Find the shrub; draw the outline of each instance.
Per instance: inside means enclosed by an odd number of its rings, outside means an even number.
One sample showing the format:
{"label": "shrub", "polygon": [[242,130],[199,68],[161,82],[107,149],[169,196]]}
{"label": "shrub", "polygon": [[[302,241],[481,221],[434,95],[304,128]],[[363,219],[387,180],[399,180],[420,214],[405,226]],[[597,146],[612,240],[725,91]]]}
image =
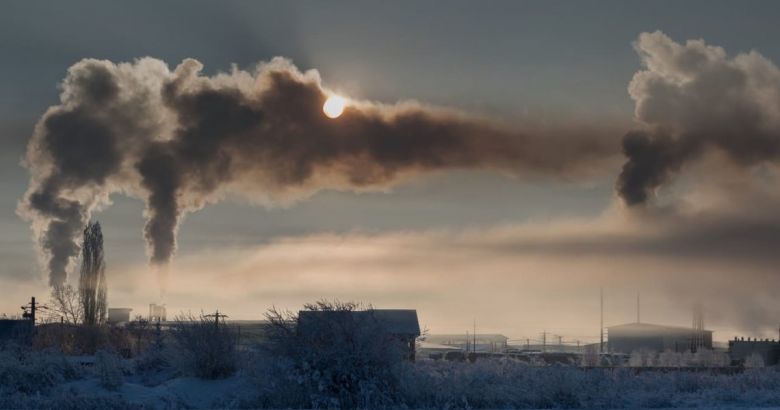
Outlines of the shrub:
{"label": "shrub", "polygon": [[96,355],[96,368],[101,386],[109,390],[116,390],[123,385],[123,373],[121,359],[115,354],[108,351],[99,351]]}
{"label": "shrub", "polygon": [[44,393],[54,386],[68,380],[76,378],[78,374],[77,369],[70,365],[61,353],[49,350],[41,351],[18,348],[16,349],[8,349],[0,351],[0,394],[9,394],[18,393],[31,394]]}
{"label": "shrub", "polygon": [[207,317],[202,314],[196,317],[191,315],[177,317],[170,330],[174,342],[173,351],[174,361],[182,372],[206,379],[216,379],[230,376],[236,371],[238,362],[237,339],[235,332],[225,325]]}
{"label": "shrub", "polygon": [[303,393],[298,396],[299,403],[286,405],[313,407],[365,408],[385,406],[394,402],[399,382],[396,370],[397,365],[402,362],[402,352],[399,345],[383,329],[370,308],[358,312],[360,304],[321,301],[314,304],[306,305],[304,309],[318,314],[307,314],[304,321],[299,315],[272,309],[266,315],[270,322],[265,350],[269,355],[282,359],[278,365],[270,367],[274,378],[296,384],[295,387],[283,387],[288,390],[297,390]]}
{"label": "shrub", "polygon": [[753,353],[744,360],[744,368],[761,368],[765,366],[764,358],[758,353]]}

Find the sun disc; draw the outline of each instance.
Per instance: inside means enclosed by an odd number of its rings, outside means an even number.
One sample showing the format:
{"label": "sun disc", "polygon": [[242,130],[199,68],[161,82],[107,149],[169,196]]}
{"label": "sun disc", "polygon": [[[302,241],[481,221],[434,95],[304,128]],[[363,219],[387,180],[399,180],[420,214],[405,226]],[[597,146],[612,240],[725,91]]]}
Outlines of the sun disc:
{"label": "sun disc", "polygon": [[327,99],[323,105],[323,111],[327,117],[334,119],[340,116],[343,112],[346,105],[346,98],[336,95],[332,95]]}

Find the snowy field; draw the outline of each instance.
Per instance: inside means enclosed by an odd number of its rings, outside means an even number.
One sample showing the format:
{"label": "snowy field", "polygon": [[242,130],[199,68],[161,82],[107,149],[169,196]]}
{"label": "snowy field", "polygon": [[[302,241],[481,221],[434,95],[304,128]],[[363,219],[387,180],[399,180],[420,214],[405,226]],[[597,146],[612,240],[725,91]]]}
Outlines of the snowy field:
{"label": "snowy field", "polygon": [[[0,352],[0,408],[64,408],[68,409],[129,408],[328,408],[349,407],[372,408],[743,408],[780,407],[780,372],[774,368],[749,369],[731,375],[700,371],[635,371],[629,368],[607,369],[585,369],[567,366],[532,366],[511,360],[489,360],[466,363],[422,361],[395,365],[387,372],[376,375],[374,363],[345,362],[334,365],[331,373],[264,354],[242,352],[234,374],[212,379],[192,376],[186,368],[161,354],[146,354],[129,360],[104,352],[91,356],[67,357],[59,353],[7,348]],[[344,376],[366,374],[354,380]]]}

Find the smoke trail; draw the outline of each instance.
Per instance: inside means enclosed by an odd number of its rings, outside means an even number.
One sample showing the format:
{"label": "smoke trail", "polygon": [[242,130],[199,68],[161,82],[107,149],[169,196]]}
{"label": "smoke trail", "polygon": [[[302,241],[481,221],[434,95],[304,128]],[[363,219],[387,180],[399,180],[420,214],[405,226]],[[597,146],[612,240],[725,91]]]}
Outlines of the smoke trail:
{"label": "smoke trail", "polygon": [[661,32],[642,33],[634,45],[646,68],[636,73],[629,86],[629,93],[636,103],[635,116],[647,129],[628,133],[623,139],[623,150],[627,160],[617,181],[616,190],[628,205],[644,204],[651,198],[656,190],[676,174],[688,163],[695,160],[709,150],[720,150],[737,165],[745,168],[767,161],[777,161],[780,157],[780,71],[778,67],[755,51],[729,58],[722,48],[708,45],[701,40],[690,40],[683,45],[675,42]]}
{"label": "smoke trail", "polygon": [[322,189],[362,190],[382,188],[423,172],[450,169],[490,169],[517,175],[570,177],[614,157],[616,145],[610,137],[592,132],[538,134],[510,131],[463,113],[410,102],[388,105],[353,100],[338,120],[324,117],[321,106],[329,94],[315,70],[301,72],[287,60],[277,58],[250,71],[234,70],[209,77],[201,74],[201,63],[188,58],[171,72],[164,62],[147,57],[132,63],[115,64],[108,61],[84,60],[71,67],[62,85],[61,104],[50,108],[38,123],[28,147],[26,163],[32,175],[30,187],[19,207],[19,214],[32,221],[33,231],[48,262],[52,286],[64,281],[68,264],[78,251],[77,234],[95,208],[107,203],[109,194],[119,192],[144,199],[146,206],[144,231],[151,263],[164,266],[176,251],[176,230],[182,216],[230,193],[269,203],[299,199]]}

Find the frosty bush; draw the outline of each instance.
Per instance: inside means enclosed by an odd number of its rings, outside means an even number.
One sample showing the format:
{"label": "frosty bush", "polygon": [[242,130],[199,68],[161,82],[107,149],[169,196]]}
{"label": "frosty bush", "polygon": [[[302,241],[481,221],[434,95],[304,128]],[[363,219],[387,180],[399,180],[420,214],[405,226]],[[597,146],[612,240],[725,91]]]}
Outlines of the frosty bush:
{"label": "frosty bush", "polygon": [[117,390],[123,383],[123,373],[121,359],[117,355],[107,351],[99,351],[96,355],[96,368],[99,378],[101,386],[109,390]]}
{"label": "frosty bush", "polygon": [[744,368],[763,368],[765,365],[763,357],[757,353],[753,353],[745,359],[744,364]]}
{"label": "frosty bush", "polygon": [[7,349],[0,351],[0,395],[17,393],[30,394],[44,393],[57,384],[73,379],[78,375],[77,369],[70,365],[62,354],[54,351],[39,351],[17,348],[19,349]]}
{"label": "frosty bush", "polygon": [[474,363],[459,363],[440,361],[428,361],[405,365],[399,373],[400,381],[395,406],[410,408],[596,408],[721,407],[750,406],[760,407],[780,405],[780,372],[773,369],[752,369],[736,374],[722,374],[704,370],[690,371],[643,371],[638,373],[628,368],[606,369],[587,369],[565,366],[533,367],[511,359],[478,361]]}
{"label": "frosty bush", "polygon": [[104,325],[79,325],[64,323],[45,323],[36,327],[36,333],[33,339],[33,346],[39,349],[56,349],[66,354],[85,355],[91,355],[100,350],[113,350],[120,353],[126,357],[130,355],[130,335],[128,331],[120,327]]}
{"label": "frosty bush", "polygon": [[634,367],[645,367],[654,366],[656,362],[656,353],[653,351],[645,349],[640,349],[631,353],[628,363],[629,366]]}
{"label": "frosty bush", "polygon": [[281,404],[308,407],[320,407],[359,408],[385,406],[394,402],[397,394],[398,380],[395,366],[402,361],[402,352],[373,315],[370,307],[356,315],[350,314],[361,309],[360,304],[321,301],[304,307],[306,311],[328,313],[308,315],[305,324],[299,315],[271,310],[266,314],[270,322],[265,352],[283,361],[269,369],[275,372],[272,377],[295,384],[284,388],[290,391],[300,391],[299,402],[294,404]]}
{"label": "frosty bush", "polygon": [[202,315],[197,316],[189,315],[177,317],[170,329],[170,334],[174,342],[173,351],[174,362],[184,373],[207,379],[214,379],[228,377],[236,371],[238,362],[237,341],[237,334],[226,326]]}
{"label": "frosty bush", "polygon": [[594,367],[599,365],[600,359],[599,354],[595,347],[596,346],[586,346],[584,353],[581,357],[580,361],[580,365],[586,367]]}
{"label": "frosty bush", "polygon": [[112,396],[104,396],[86,397],[65,393],[46,396],[44,395],[28,395],[19,393],[8,395],[4,395],[0,394],[0,409],[46,409],[69,410],[99,410],[108,409],[117,410],[144,409],[144,406],[130,403],[121,397],[116,395]]}

